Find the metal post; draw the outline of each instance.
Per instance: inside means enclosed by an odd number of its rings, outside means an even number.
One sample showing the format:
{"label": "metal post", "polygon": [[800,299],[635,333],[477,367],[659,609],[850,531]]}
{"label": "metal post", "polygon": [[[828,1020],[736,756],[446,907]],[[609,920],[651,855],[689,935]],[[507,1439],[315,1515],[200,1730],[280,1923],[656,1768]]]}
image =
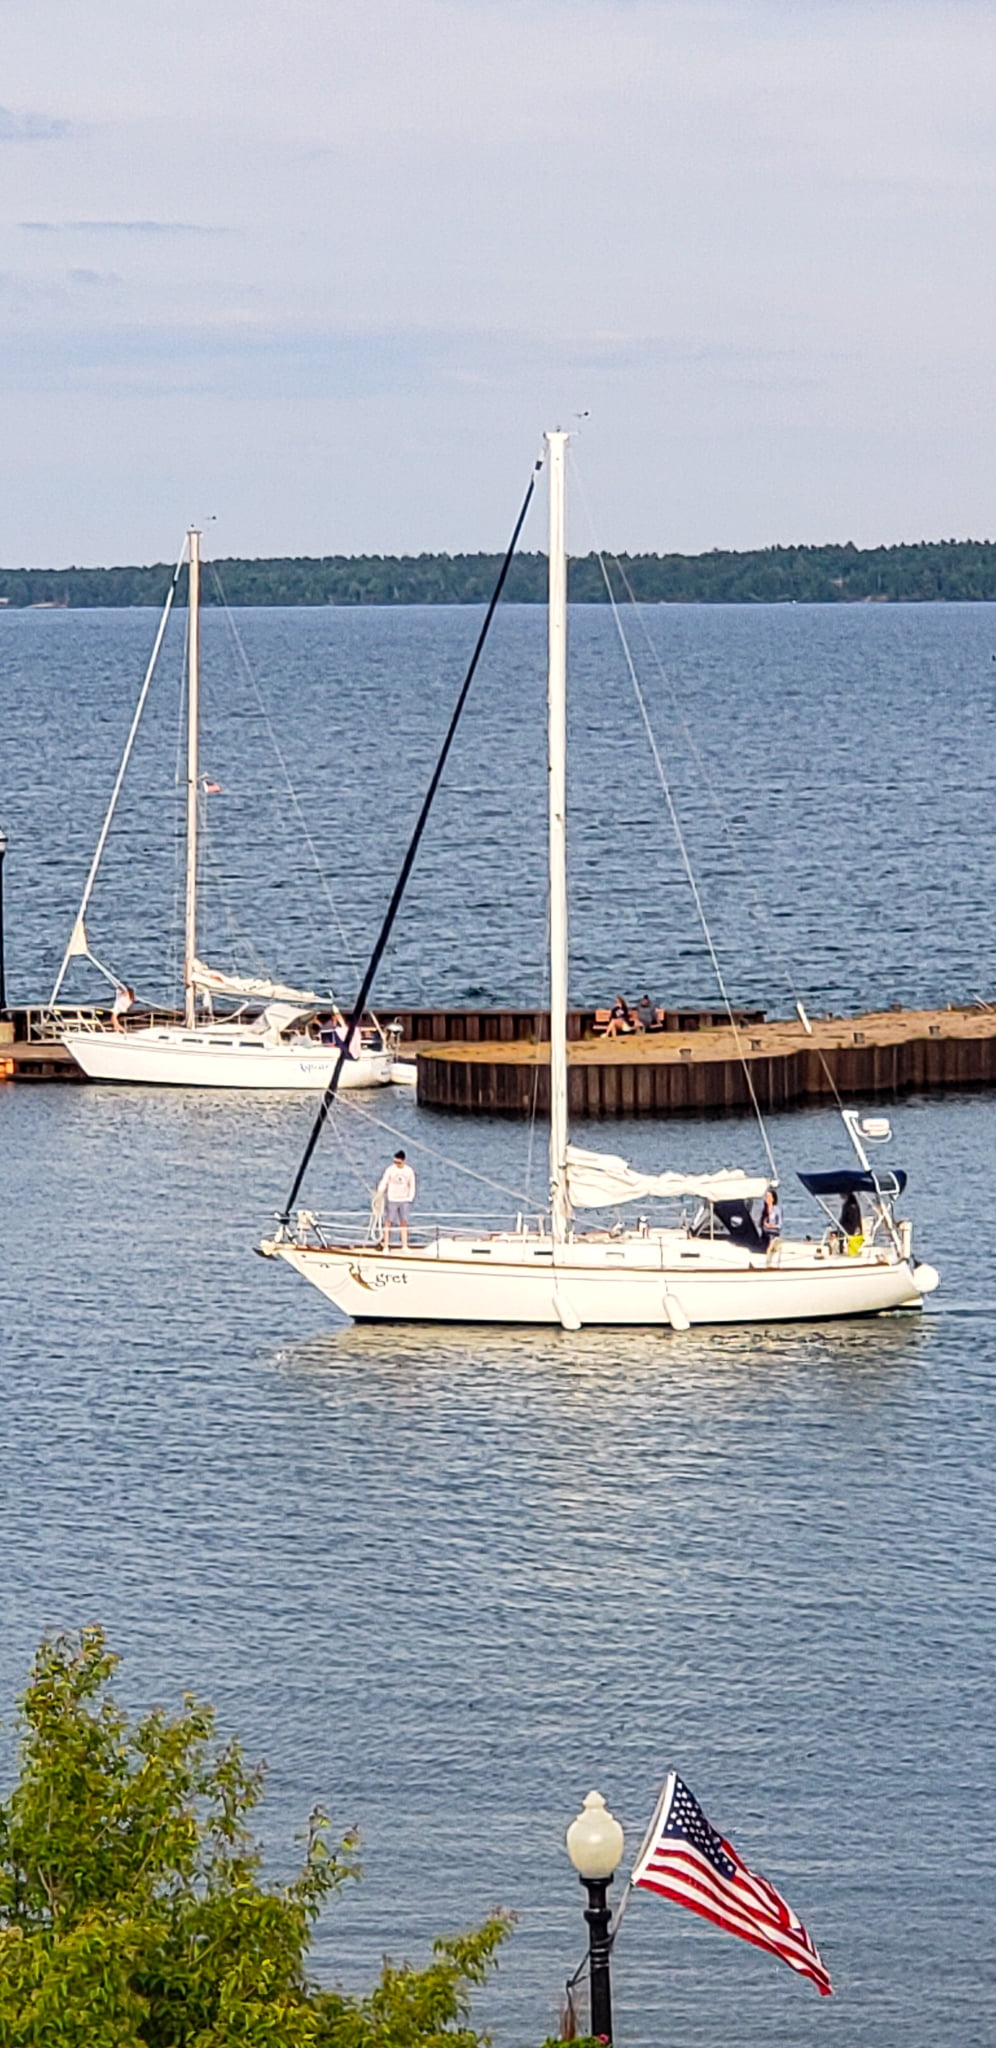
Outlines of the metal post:
{"label": "metal post", "polygon": [[3,906],[3,866],[8,843],[6,833],[0,829],[0,1018],[6,1017],[5,952]]}
{"label": "metal post", "polygon": [[608,1880],[582,1879],[589,1898],[584,1915],[589,1931],[590,2031],[595,2038],[612,2044],[610,1956],[611,1952],[610,1931],[611,1914],[607,1899]]}

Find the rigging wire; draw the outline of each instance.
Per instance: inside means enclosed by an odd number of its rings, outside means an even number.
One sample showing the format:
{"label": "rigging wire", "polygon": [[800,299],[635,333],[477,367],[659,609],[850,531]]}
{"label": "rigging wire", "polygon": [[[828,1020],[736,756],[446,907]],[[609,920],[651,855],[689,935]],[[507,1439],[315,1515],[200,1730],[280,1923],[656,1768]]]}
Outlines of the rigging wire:
{"label": "rigging wire", "polygon": [[468,694],[507,578],[543,462],[543,456],[536,458],[526,491],[451,719],[387,909],[387,910],[355,1000],[342,1047],[320,1105],[280,1221],[286,1226],[331,1105],[334,1101],[352,1033],[361,1023],[374,979],[398,912]]}
{"label": "rigging wire", "polygon": [[212,578],[219,594],[229,630],[233,639],[243,671],[250,685],[276,757],[282,771],[287,791],[332,917],[349,971],[354,976],[357,972],[357,962],[337,905],[333,896],[288,767],[250,662],[216,565],[212,562],[210,566]]}
{"label": "rigging wire", "polygon": [[[777,1168],[740,1031],[687,848],[674,797],[653,729],[602,551],[596,542],[595,548],[614,622],[633,690],[671,822],[676,842],[722,999],[725,1005],[739,1060],[743,1070],[755,1118],[773,1178],[777,1182]],[[591,525],[590,511],[585,499],[585,507]]]}
{"label": "rigging wire", "polygon": [[[641,628],[647,649],[670,701],[672,710],[699,771],[707,794],[732,851],[739,859],[742,850],[711,775],[708,765],[682,709],[680,699],[653,639],[625,568],[617,556],[609,556]],[[808,1035],[812,1034],[805,1005],[763,899],[753,885],[748,864],[742,874],[752,913],[764,932],[793,1004]],[[821,1045],[813,1047],[838,1108],[842,1113],[844,1107],[835,1076]]]}
{"label": "rigging wire", "polygon": [[165,634],[186,552],[187,542],[185,537],[170,583],[153,646],[127,737],[125,747],[114,783],[110,800],[87,877],[77,915],[50,999],[50,1004],[55,1004],[73,953],[73,942],[78,929],[82,926],[112,823],[129,761]]}
{"label": "rigging wire", "polygon": [[[213,892],[221,906],[225,936],[230,958],[238,962],[245,960],[250,972],[262,976],[271,974],[270,966],[239,922],[226,881],[226,872],[216,846],[214,831],[209,818],[209,801],[202,779],[198,792],[199,827],[198,835],[202,872],[210,877]],[[199,944],[200,957],[205,957],[203,938]],[[211,941],[208,951],[213,954],[215,945]]]}
{"label": "rigging wire", "polygon": [[[528,1178],[526,1191],[508,1186],[452,1157],[410,1131],[397,1126],[351,1100],[347,1094],[336,1097],[335,1108],[341,1111],[346,1110],[394,1137],[404,1139],[406,1145],[423,1152],[447,1168],[479,1182],[493,1191],[519,1203],[528,1209],[531,1205]],[[337,1122],[334,1127],[341,1138],[342,1125]]]}
{"label": "rigging wire", "polygon": [[337,1147],[345,1156],[348,1168],[363,1191],[368,1201],[372,1202],[375,1190],[357,1159],[346,1134],[341,1112],[343,1098],[339,1097],[330,1114],[330,1127]]}

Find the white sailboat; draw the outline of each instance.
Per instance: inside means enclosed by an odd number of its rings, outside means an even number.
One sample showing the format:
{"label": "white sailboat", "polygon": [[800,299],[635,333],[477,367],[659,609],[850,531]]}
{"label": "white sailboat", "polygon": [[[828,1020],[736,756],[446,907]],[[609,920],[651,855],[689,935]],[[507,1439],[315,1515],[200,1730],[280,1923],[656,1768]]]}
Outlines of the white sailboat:
{"label": "white sailboat", "polygon": [[[853,1111],[844,1114],[859,1166],[842,1174],[812,1177],[815,1193],[849,1193],[863,1203],[862,1230],[845,1233],[831,1215],[822,1237],[765,1244],[750,1209],[770,1182],[737,1169],[701,1176],[672,1172],[641,1175],[620,1158],[571,1146],[567,1117],[566,654],[565,433],[547,434],[550,501],[548,650],[551,1090],[549,1213],[534,1223],[521,1219],[509,1230],[464,1232],[442,1227],[415,1235],[405,1250],[383,1251],[375,1241],[302,1210],[258,1247],[265,1256],[280,1258],[356,1320],[376,1319],[582,1326],[667,1326],[680,1331],[698,1324],[746,1324],[853,1316],[919,1306],[939,1280],[934,1268],[913,1262],[911,1224],[897,1219],[893,1208],[906,1176],[873,1171],[864,1142],[884,1135],[880,1119],[863,1124]],[[640,1214],[634,1228],[609,1219],[598,1228],[581,1227],[579,1211],[613,1211],[661,1198],[694,1205],[691,1215],[659,1226]]]}
{"label": "white sailboat", "polygon": [[[126,1011],[109,1025],[97,1015],[60,1031],[61,1040],[91,1080],[236,1089],[320,1091],[325,1089],[336,1066],[345,1025],[340,1012],[326,1032],[327,1043],[305,1028],[318,1012],[329,1008],[329,998],[262,978],[230,975],[208,966],[198,958],[198,859],[199,807],[202,791],[199,758],[200,618],[200,533],[192,528],[188,533],[186,860],[184,924],[184,1022],[152,1022],[129,1029]],[[409,1078],[398,1059],[399,1027],[354,1030],[338,1085],[363,1089]],[[161,644],[177,581],[174,577],[124,755],[75,923],[50,1000],[54,1008],[71,959],[85,956],[101,966],[90,950],[84,919],[141,712]],[[215,1017],[212,1005],[217,996],[234,1005],[227,1016]],[[117,975],[109,977],[125,993]]]}

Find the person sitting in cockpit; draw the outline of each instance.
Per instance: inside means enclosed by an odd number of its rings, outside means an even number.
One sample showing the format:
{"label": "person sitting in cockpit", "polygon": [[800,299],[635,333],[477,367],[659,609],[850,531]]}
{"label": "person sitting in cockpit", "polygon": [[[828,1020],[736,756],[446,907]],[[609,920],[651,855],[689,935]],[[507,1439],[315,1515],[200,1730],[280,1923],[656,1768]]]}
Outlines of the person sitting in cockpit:
{"label": "person sitting in cockpit", "polygon": [[854,1189],[849,1189],[843,1198],[840,1215],[840,1228],[847,1242],[847,1248],[852,1255],[860,1250],[864,1235],[863,1219],[860,1203]]}

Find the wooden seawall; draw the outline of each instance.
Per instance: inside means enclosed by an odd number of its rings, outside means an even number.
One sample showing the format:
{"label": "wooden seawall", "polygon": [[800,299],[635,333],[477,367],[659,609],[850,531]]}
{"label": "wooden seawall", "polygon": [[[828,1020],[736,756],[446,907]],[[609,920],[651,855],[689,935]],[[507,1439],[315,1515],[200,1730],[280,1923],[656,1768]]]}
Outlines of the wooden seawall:
{"label": "wooden seawall", "polygon": [[[656,1117],[701,1112],[741,1111],[751,1105],[745,1059],[758,1102],[765,1111],[833,1098],[835,1088],[845,1099],[996,1086],[996,1009],[973,1008],[918,1012],[892,1011],[855,1017],[814,1020],[810,1037],[798,1021],[752,1025],[737,1033],[713,1026],[690,1033],[640,1034],[617,1040],[594,1039],[571,1043],[568,1050],[569,1111],[574,1118]],[[418,1047],[418,1101],[425,1106],[468,1114],[518,1116],[549,1115],[549,1044],[521,1043]]]}
{"label": "wooden seawall", "polygon": [[[766,1110],[831,1099],[835,1088],[847,1099],[996,1086],[996,1007],[979,1005],[928,1011],[893,1010],[861,1016],[814,1020],[810,1037],[797,1020],[767,1023],[759,1011],[736,1012],[737,1032],[714,1010],[669,1011],[666,1030],[608,1041],[591,1035],[594,1010],[569,1013],[569,1105],[573,1118],[625,1118],[742,1111],[751,1101],[741,1053],[747,1061],[758,1102]],[[401,1009],[385,1006],[378,1014],[402,1021],[406,1056],[418,1058],[418,1100],[426,1106],[470,1115],[549,1115],[549,1017],[543,1012],[527,1010]],[[83,1081],[81,1069],[53,1035],[38,1036],[34,1012],[14,1012],[0,1023],[0,1079]]]}
{"label": "wooden seawall", "polygon": [[[549,1014],[531,1009],[405,1008],[387,1004],[378,1010],[381,1021],[401,1023],[406,1057],[412,1057],[419,1044],[478,1044],[534,1042],[549,1034]],[[83,1082],[87,1078],[72,1055],[60,1042],[53,1013],[43,1006],[13,1008],[0,1022],[0,1080]],[[702,1008],[668,1012],[668,1031],[696,1031],[724,1021],[724,1012]],[[579,1041],[592,1032],[596,1019],[595,1009],[570,1011],[568,1019],[568,1036]],[[134,1012],[134,1022],[182,1023],[181,1010],[150,1011],[143,1008]],[[96,1018],[105,1025],[110,1022],[110,1009],[81,1011],[68,1005],[62,1014],[66,1024]],[[757,1023],[764,1013],[746,1010],[735,1014],[744,1025]]]}

